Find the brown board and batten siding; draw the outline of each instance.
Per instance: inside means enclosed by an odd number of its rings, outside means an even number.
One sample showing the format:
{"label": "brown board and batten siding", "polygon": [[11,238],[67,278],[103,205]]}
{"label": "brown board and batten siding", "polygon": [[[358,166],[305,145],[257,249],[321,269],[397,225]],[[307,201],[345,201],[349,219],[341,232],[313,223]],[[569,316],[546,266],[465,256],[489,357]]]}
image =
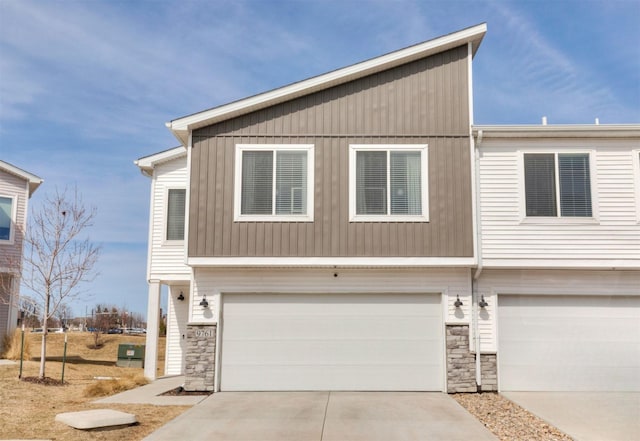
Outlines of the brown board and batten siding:
{"label": "brown board and batten siding", "polygon": [[[192,134],[189,257],[354,257],[468,257],[473,255],[469,122],[467,46],[463,46],[423,59],[197,130]],[[429,165],[429,222],[349,222],[348,206],[348,152],[350,144],[415,144],[428,143]],[[313,144],[315,148],[314,222],[234,222],[233,211],[235,145],[252,144]]]}

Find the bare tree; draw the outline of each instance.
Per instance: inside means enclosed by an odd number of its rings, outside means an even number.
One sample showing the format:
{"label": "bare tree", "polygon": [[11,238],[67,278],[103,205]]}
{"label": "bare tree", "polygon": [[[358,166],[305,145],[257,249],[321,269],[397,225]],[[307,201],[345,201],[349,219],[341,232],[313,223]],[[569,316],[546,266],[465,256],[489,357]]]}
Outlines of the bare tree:
{"label": "bare tree", "polygon": [[56,190],[54,194],[48,194],[40,208],[32,213],[28,225],[24,243],[25,249],[23,261],[23,272],[22,283],[42,305],[42,320],[43,332],[39,378],[45,378],[46,346],[48,322],[64,304],[70,302],[87,293],[81,289],[82,283],[93,281],[97,274],[94,270],[101,249],[84,236],[85,229],[92,225],[96,214],[96,208],[86,208],[76,188],[70,195],[66,190],[62,192]]}

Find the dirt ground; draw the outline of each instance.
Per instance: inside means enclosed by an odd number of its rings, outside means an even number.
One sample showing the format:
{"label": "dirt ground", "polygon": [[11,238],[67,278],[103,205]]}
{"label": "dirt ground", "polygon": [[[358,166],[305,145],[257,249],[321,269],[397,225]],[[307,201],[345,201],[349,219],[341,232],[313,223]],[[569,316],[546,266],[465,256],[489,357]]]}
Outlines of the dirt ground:
{"label": "dirt ground", "polygon": [[[93,335],[88,333],[68,333],[67,356],[63,386],[47,386],[18,380],[19,364],[0,366],[0,439],[41,439],[78,441],[90,440],[118,441],[123,439],[140,440],[189,408],[184,406],[120,405],[96,405],[90,403],[97,398],[85,396],[85,388],[98,381],[93,377],[119,377],[138,376],[142,374],[142,368],[123,368],[115,366],[118,344],[123,343],[144,344],[144,336],[116,335],[101,335],[103,346],[93,350]],[[81,431],[54,421],[58,413],[93,409],[108,408],[135,414],[140,424],[129,427],[98,431]],[[46,376],[61,380],[64,334],[50,334],[48,338]],[[38,376],[41,335],[27,333],[25,337],[29,339],[32,359],[24,362],[23,377]],[[164,354],[164,339],[160,338],[159,354]],[[159,360],[159,376],[163,373],[164,360]]]}

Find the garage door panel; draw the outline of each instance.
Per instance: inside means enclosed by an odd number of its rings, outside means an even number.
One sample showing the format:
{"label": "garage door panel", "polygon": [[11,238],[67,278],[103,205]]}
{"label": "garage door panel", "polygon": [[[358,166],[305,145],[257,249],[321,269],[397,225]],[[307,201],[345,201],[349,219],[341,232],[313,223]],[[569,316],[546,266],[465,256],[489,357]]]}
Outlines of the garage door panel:
{"label": "garage door panel", "polygon": [[[404,338],[408,335],[414,335],[422,339],[428,336],[441,333],[441,325],[437,317],[429,320],[429,316],[409,315],[393,315],[393,326],[387,326],[390,315],[370,315],[366,317],[351,315],[330,316],[326,315],[291,315],[285,316],[253,315],[249,316],[225,313],[225,334],[231,338],[242,339],[249,338],[257,334],[261,336],[263,340],[280,339],[296,339],[305,340],[320,335],[327,339],[336,338],[354,338],[365,334],[374,339],[391,339]],[[372,320],[377,320],[379,326],[371,327]],[[296,333],[291,334],[294,328]]]}
{"label": "garage door panel", "polygon": [[538,390],[561,391],[640,391],[640,381],[637,374],[640,370],[640,297],[560,296],[500,296],[498,302],[499,338],[498,357],[501,390],[534,391]]}
{"label": "garage door panel", "polygon": [[443,376],[443,343],[440,295],[410,294],[298,294],[223,295],[222,353],[221,358],[221,390],[442,390]]}
{"label": "garage door panel", "polygon": [[296,340],[278,340],[276,341],[254,341],[237,344],[227,342],[229,349],[225,351],[224,356],[239,364],[244,363],[253,363],[256,359],[265,364],[278,363],[285,364],[289,363],[304,364],[342,364],[382,363],[380,354],[385,354],[389,363],[398,364],[420,364],[432,354],[438,352],[440,342],[432,341],[420,342],[418,349],[415,341],[387,340],[306,341]]}
{"label": "garage door panel", "polygon": [[[373,366],[369,364],[353,365],[261,365],[261,377],[256,377],[254,368],[250,366],[236,366],[226,373],[224,380],[229,386],[225,390],[238,390],[232,385],[243,384],[242,390],[267,391],[283,390],[283,384],[289,390],[365,390],[398,391],[430,390],[431,385],[440,380],[441,372],[439,367],[424,365],[414,366],[392,365],[377,365]],[[381,382],[381,378],[394,378],[393,383]],[[415,378],[424,378],[420,383],[416,383]],[[353,375],[355,369],[358,373],[357,377]]]}

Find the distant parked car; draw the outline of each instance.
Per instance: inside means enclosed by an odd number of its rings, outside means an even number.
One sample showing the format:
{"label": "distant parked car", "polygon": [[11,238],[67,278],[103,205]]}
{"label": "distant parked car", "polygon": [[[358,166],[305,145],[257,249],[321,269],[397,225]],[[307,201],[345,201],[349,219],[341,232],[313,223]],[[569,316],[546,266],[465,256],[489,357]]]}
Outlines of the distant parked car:
{"label": "distant parked car", "polygon": [[123,330],[119,328],[112,328],[107,331],[108,334],[122,334],[123,332]]}

